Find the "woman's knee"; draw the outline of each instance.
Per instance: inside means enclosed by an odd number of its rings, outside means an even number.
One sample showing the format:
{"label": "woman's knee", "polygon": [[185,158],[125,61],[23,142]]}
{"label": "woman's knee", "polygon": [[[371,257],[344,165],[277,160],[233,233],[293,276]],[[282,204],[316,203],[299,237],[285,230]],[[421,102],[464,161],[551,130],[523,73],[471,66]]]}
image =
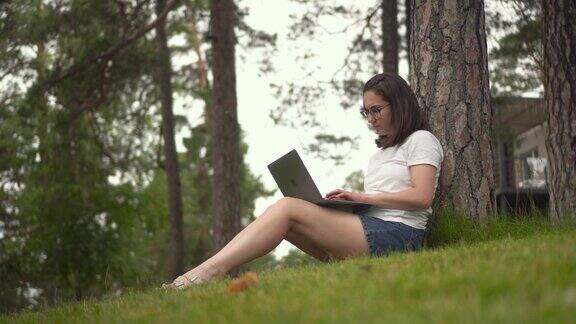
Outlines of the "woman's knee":
{"label": "woman's knee", "polygon": [[269,205],[269,209],[273,209],[278,212],[284,214],[288,214],[292,212],[294,210],[299,199],[288,197],[282,197],[276,202],[270,206]]}
{"label": "woman's knee", "polygon": [[269,206],[266,210],[264,214],[276,217],[284,217],[292,215],[295,205],[297,199],[288,197],[283,197],[274,203]]}

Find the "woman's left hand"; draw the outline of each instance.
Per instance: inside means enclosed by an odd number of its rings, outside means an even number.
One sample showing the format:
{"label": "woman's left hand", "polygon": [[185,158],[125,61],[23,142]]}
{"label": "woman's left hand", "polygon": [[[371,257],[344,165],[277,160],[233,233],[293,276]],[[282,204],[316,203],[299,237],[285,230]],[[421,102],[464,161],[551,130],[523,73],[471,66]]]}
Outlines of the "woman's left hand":
{"label": "woman's left hand", "polygon": [[358,201],[358,202],[362,201],[363,196],[362,193],[358,193],[344,190],[340,189],[330,191],[326,196],[326,199],[343,200],[354,201]]}

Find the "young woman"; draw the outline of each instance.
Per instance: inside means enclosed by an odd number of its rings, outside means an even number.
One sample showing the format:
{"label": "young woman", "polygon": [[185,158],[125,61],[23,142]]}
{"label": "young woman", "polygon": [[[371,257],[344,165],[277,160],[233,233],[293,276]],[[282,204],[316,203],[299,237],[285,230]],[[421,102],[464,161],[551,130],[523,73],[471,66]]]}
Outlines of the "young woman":
{"label": "young woman", "polygon": [[220,278],[236,267],[268,253],[285,239],[306,253],[320,260],[341,259],[369,254],[374,256],[385,255],[393,251],[417,250],[421,247],[424,231],[431,208],[443,158],[442,147],[436,137],[428,131],[428,124],[419,108],[414,94],[406,82],[396,74],[384,73],[372,77],[363,87],[363,106],[360,111],[378,137],[376,141],[378,150],[370,159],[365,173],[364,192],[354,192],[338,189],[327,194],[327,199],[341,199],[368,203],[374,206],[363,210],[356,210],[352,213],[323,207],[296,198],[283,198],[266,209],[264,213],[232,239],[223,249],[198,266],[175,279],[172,283],[162,286],[169,288],[184,288],[192,284]]}

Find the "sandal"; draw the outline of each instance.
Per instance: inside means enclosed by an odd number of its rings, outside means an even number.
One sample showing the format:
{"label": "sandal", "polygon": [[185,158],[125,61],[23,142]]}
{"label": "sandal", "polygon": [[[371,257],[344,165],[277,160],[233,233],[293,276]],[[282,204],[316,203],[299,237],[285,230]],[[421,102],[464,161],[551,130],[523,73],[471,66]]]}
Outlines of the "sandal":
{"label": "sandal", "polygon": [[185,275],[182,275],[178,277],[171,283],[166,283],[162,284],[162,288],[165,289],[182,289],[192,284],[199,278],[197,274],[191,278],[190,278]]}

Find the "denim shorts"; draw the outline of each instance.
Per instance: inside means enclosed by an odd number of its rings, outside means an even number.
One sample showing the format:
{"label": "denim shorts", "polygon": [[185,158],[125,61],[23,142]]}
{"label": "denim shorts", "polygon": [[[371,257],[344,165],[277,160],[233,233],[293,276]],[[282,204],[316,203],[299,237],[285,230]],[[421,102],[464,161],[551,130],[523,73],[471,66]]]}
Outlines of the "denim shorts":
{"label": "denim shorts", "polygon": [[422,246],[425,230],[415,228],[399,222],[387,221],[374,217],[364,215],[361,210],[353,212],[358,215],[361,221],[369,247],[369,251],[372,256],[385,256],[396,251],[412,251],[419,250]]}

